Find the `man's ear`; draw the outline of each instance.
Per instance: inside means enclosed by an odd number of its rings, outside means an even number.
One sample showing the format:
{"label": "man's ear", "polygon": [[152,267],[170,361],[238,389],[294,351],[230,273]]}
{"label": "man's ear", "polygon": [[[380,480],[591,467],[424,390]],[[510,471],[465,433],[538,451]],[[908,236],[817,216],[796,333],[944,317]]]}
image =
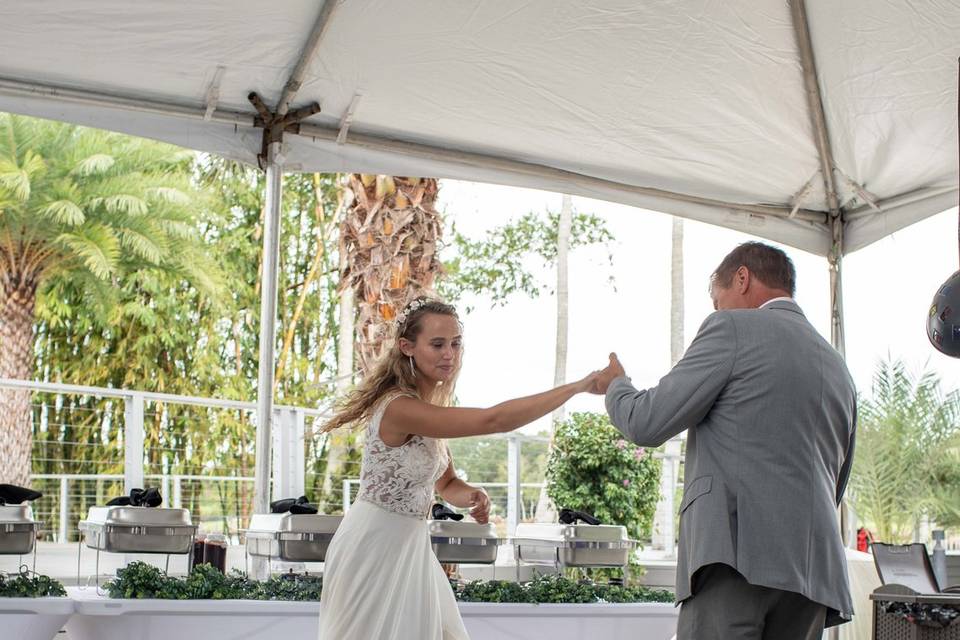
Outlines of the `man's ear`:
{"label": "man's ear", "polygon": [[751,275],[748,269],[744,266],[740,266],[734,276],[734,284],[737,288],[737,290],[740,294],[744,294],[749,290],[751,283]]}

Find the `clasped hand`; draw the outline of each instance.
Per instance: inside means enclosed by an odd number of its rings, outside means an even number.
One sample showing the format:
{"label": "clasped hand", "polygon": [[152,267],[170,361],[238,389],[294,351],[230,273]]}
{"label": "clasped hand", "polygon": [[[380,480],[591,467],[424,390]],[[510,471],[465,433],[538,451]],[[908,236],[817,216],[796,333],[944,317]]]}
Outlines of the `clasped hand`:
{"label": "clasped hand", "polygon": [[582,390],[591,393],[601,395],[605,394],[609,385],[614,379],[625,375],[625,371],[615,353],[610,353],[608,366],[603,369],[592,372],[580,381]]}

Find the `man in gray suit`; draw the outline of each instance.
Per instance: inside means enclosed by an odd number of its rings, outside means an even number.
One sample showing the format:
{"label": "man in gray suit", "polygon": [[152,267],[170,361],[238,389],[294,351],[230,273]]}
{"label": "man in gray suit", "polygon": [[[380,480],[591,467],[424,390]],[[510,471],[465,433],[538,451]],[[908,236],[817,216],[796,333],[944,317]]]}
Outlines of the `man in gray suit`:
{"label": "man in gray suit", "polygon": [[707,318],[681,361],[654,387],[643,391],[633,387],[614,353],[595,390],[606,395],[606,407],[612,422],[627,438],[641,446],[656,447],[683,431],[688,430],[684,495],[681,503],[676,598],[681,605],[677,640],[811,640],[820,637],[824,627],[850,620],[852,608],[837,510],[848,479],[853,452],[857,393],[841,355],[816,332],[794,300],[795,270],[791,260],[780,250],[755,241],[740,245],[724,259],[711,277],[711,293],[716,311]]}

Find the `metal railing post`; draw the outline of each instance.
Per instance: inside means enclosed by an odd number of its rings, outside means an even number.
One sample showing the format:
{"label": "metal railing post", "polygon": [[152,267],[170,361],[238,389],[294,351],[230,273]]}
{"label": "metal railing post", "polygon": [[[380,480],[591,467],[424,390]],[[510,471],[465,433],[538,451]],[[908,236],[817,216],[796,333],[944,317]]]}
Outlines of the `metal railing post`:
{"label": "metal railing post", "polygon": [[512,435],[508,440],[507,485],[507,535],[511,536],[515,534],[519,519],[520,507],[522,498],[520,482],[521,464],[521,444],[518,436]]}
{"label": "metal railing post", "polygon": [[276,410],[274,416],[274,423],[276,427],[273,431],[273,500],[305,495],[305,458],[304,441],[305,417],[302,409],[289,407]]}
{"label": "metal railing post", "polygon": [[182,493],[181,478],[178,474],[171,477],[172,483],[172,508],[182,508]]}
{"label": "metal railing post", "polygon": [[59,516],[58,539],[59,543],[65,543],[69,540],[67,539],[68,531],[69,505],[68,477],[64,476],[60,478],[60,493]]}
{"label": "metal railing post", "polygon": [[125,493],[129,493],[133,488],[144,487],[144,396],[138,393],[134,393],[124,398],[125,407],[124,420],[124,447],[125,451],[124,464],[124,481]]}
{"label": "metal railing post", "polygon": [[350,507],[351,501],[350,497],[351,490],[350,486],[351,484],[349,479],[344,479],[342,485],[342,509],[344,514],[346,514]]}

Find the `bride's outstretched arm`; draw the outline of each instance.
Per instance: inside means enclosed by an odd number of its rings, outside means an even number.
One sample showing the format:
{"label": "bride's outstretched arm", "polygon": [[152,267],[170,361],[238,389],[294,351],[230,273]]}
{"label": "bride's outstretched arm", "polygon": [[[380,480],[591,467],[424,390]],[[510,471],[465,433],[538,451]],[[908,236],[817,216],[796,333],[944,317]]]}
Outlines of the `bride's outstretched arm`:
{"label": "bride's outstretched arm", "polygon": [[489,408],[440,407],[412,397],[402,396],[389,403],[381,422],[381,436],[388,435],[393,439],[401,439],[411,434],[435,438],[456,438],[512,431],[550,413],[578,393],[592,391],[598,373],[594,372],[577,382],[569,383],[541,393],[507,401]]}

